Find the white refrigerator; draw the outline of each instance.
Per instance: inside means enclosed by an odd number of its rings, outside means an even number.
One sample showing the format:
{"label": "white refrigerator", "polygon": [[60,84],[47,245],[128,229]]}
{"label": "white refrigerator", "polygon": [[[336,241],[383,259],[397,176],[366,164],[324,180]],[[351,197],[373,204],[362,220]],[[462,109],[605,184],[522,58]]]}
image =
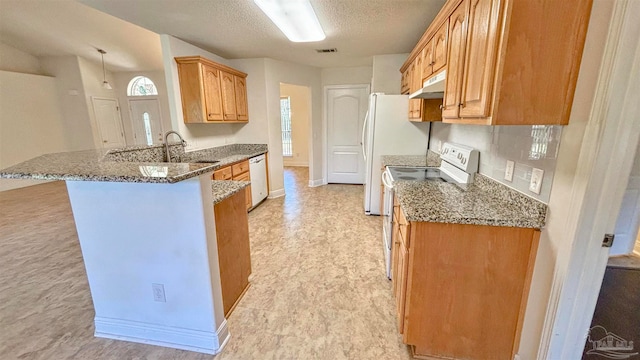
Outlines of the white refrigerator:
{"label": "white refrigerator", "polygon": [[365,186],[364,209],[366,215],[380,215],[381,161],[381,155],[426,155],[429,135],[429,123],[416,123],[408,121],[408,112],[409,102],[408,95],[387,95],[379,93],[372,93],[369,98],[369,106],[362,133],[362,144],[366,170],[365,177]]}

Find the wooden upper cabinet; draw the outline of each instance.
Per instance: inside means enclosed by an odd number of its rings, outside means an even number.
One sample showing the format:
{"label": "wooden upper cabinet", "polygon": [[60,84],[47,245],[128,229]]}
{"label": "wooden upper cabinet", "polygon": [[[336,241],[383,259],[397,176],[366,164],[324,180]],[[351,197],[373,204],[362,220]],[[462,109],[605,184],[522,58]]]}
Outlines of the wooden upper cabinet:
{"label": "wooden upper cabinet", "polygon": [[489,116],[489,107],[491,100],[491,93],[494,76],[497,45],[497,33],[499,9],[499,0],[470,0],[466,51],[465,56],[461,97],[461,103],[459,115],[461,118],[468,117],[475,117],[484,118]]}
{"label": "wooden upper cabinet", "polygon": [[435,73],[439,72],[447,63],[448,37],[448,23],[449,25],[448,18],[440,27],[436,33],[431,41],[433,45],[433,55],[432,72]]}
{"label": "wooden upper cabinet", "polygon": [[427,79],[433,72],[434,56],[433,50],[434,50],[433,44],[433,40],[428,42],[422,52],[422,72],[421,79],[420,83]]}
{"label": "wooden upper cabinet", "polygon": [[221,93],[220,86],[220,71],[217,69],[207,65],[202,65],[202,69],[204,81],[203,87],[206,113],[208,121],[223,121],[223,114]]}
{"label": "wooden upper cabinet", "polygon": [[460,99],[460,92],[463,80],[464,57],[468,19],[469,0],[464,0],[451,15],[449,19],[449,28],[448,32],[449,36],[448,68],[443,102],[442,119],[452,118],[454,119],[459,117]]}
{"label": "wooden upper cabinet", "polygon": [[410,78],[409,69],[408,69],[403,72],[402,71],[401,88],[401,94],[408,94],[410,91]]}
{"label": "wooden upper cabinet", "polygon": [[232,74],[222,71],[221,72],[221,83],[223,104],[224,118],[225,121],[230,120],[237,120],[237,116],[235,86],[235,82],[234,77]]}
{"label": "wooden upper cabinet", "polygon": [[246,78],[247,74],[221,64],[216,63],[200,56],[191,56],[187,57],[176,57],[184,119],[184,123],[248,122],[248,112]]}
{"label": "wooden upper cabinet", "polygon": [[430,76],[429,71],[438,73],[441,68],[447,71],[442,117],[444,122],[489,125],[568,125],[593,0],[549,0],[527,1],[505,0],[448,0],[420,40],[401,69],[402,72],[417,58],[424,58],[430,46],[432,51],[433,64],[423,64],[423,80]]}
{"label": "wooden upper cabinet", "polygon": [[237,120],[248,120],[248,105],[247,98],[246,79],[242,77],[234,76],[235,86],[235,92],[236,108]]}

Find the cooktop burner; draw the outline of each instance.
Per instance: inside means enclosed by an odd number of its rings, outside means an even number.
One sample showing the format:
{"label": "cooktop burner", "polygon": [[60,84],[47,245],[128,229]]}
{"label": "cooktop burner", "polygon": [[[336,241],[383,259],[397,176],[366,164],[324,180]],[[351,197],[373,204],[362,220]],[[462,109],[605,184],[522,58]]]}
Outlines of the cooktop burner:
{"label": "cooktop burner", "polygon": [[424,181],[447,182],[458,184],[457,182],[445,173],[441,172],[439,168],[430,167],[414,168],[395,167],[391,166],[389,170],[392,180],[401,181]]}

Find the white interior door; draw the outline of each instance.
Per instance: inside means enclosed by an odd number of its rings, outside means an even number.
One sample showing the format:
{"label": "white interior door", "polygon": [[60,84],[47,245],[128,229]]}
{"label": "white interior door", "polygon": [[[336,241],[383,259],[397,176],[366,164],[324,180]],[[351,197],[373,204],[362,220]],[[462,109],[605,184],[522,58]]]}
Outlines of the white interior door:
{"label": "white interior door", "polygon": [[361,141],[361,133],[368,105],[369,85],[345,85],[345,86],[326,87],[327,140],[327,182],[333,183],[364,184],[365,175],[365,163],[362,152]]}
{"label": "white interior door", "polygon": [[97,124],[102,143],[103,148],[114,148],[125,147],[126,143],[117,99],[99,98],[92,97],[92,101],[95,119]]}
{"label": "white interior door", "polygon": [[162,121],[159,103],[157,98],[146,98],[142,99],[129,99],[129,106],[134,137],[135,145],[152,145],[162,143],[163,130],[162,125]]}

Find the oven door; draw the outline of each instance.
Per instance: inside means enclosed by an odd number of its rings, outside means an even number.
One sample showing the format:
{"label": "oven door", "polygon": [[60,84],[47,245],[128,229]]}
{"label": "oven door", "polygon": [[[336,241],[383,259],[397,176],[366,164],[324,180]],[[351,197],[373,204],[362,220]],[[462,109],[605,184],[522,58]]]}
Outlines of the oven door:
{"label": "oven door", "polygon": [[383,247],[385,259],[386,270],[386,274],[389,279],[391,279],[391,260],[392,238],[393,201],[393,188],[391,178],[387,168],[386,170],[382,172],[382,182],[384,185],[384,194],[382,214],[383,220]]}

